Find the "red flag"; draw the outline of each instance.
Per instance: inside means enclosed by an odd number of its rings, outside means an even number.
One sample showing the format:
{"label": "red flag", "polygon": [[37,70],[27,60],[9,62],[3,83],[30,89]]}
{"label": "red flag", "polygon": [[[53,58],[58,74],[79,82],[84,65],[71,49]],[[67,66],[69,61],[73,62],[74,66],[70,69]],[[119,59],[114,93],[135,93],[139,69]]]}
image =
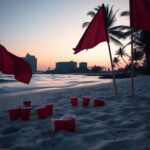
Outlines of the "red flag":
{"label": "red flag", "polygon": [[77,48],[72,48],[75,50],[75,54],[85,49],[89,49],[92,48],[101,42],[105,41],[109,41],[108,36],[108,34],[105,21],[105,12],[103,4],[102,6],[91,22],[83,35],[80,40],[76,47]]}
{"label": "red flag", "polygon": [[1,45],[0,46],[0,70],[2,73],[9,74],[13,74],[15,75],[15,79],[28,84],[29,83],[32,76],[32,70],[30,64],[21,58],[14,55],[9,52]]}
{"label": "red flag", "polygon": [[140,29],[150,31],[150,0],[130,0],[130,23],[131,27],[135,28],[136,29]]}

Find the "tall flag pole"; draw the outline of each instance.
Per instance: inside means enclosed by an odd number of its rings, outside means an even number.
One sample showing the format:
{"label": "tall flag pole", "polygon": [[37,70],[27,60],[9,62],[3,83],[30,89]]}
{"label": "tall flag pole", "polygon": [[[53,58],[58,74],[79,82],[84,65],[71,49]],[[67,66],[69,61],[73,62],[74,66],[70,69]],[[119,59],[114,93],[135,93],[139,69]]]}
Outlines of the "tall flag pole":
{"label": "tall flag pole", "polygon": [[134,96],[135,96],[135,89],[134,76],[134,59],[133,61],[134,58],[133,57],[134,53],[133,55],[134,51],[133,40],[133,29],[131,29],[131,95]]}
{"label": "tall flag pole", "polygon": [[134,67],[133,54],[134,50],[133,43],[133,28],[136,29],[148,31],[150,31],[150,0],[130,0],[130,19],[131,35],[131,92],[133,97],[135,95],[134,78]]}
{"label": "tall flag pole", "polygon": [[99,10],[87,28],[84,33],[76,47],[72,49],[76,52],[73,53],[76,54],[81,51],[85,49],[89,49],[94,47],[100,43],[106,41],[107,41],[108,45],[109,52],[110,56],[111,65],[112,69],[113,78],[115,90],[116,95],[117,94],[117,90],[115,78],[113,67],[112,57],[111,55],[111,51],[109,43],[108,31],[106,23],[106,19],[104,4],[100,7],[100,9]]}
{"label": "tall flag pole", "polygon": [[29,84],[30,80],[32,76],[32,70],[30,64],[28,62],[21,58],[16,56],[8,51],[7,50],[4,46],[0,45],[0,71],[5,74],[14,74],[16,80],[20,81],[24,83]]}
{"label": "tall flag pole", "polygon": [[115,90],[115,94],[119,93],[117,91],[117,87],[115,78],[115,74],[113,64],[112,56],[111,52],[110,43],[108,42],[107,41],[109,53],[111,65],[113,78],[114,86]]}

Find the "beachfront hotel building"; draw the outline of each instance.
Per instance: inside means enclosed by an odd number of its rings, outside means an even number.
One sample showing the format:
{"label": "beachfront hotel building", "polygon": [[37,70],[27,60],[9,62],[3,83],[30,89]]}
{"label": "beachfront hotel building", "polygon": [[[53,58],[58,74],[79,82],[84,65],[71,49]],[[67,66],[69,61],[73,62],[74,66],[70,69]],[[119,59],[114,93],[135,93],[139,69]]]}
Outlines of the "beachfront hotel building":
{"label": "beachfront hotel building", "polygon": [[76,72],[77,68],[77,62],[71,61],[67,62],[57,62],[56,65],[55,72],[60,73],[71,73]]}
{"label": "beachfront hotel building", "polygon": [[23,59],[27,61],[31,66],[32,70],[33,73],[37,71],[37,58],[33,55],[31,55],[27,53],[27,54]]}
{"label": "beachfront hotel building", "polygon": [[85,71],[89,70],[88,69],[87,66],[87,62],[80,62],[79,65],[79,70],[84,72]]}

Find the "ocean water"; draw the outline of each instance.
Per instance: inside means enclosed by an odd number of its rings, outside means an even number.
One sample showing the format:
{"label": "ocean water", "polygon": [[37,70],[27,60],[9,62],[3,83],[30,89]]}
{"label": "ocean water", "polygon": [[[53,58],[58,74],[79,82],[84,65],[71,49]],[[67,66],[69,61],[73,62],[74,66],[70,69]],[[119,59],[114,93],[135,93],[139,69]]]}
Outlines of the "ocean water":
{"label": "ocean water", "polygon": [[0,95],[9,93],[25,91],[38,90],[47,90],[59,89],[69,87],[74,87],[87,86],[96,84],[100,84],[109,82],[113,81],[110,79],[99,79],[99,77],[97,76],[76,75],[64,74],[34,74],[31,79],[30,84],[25,84],[15,80],[13,75],[8,75],[0,74]]}

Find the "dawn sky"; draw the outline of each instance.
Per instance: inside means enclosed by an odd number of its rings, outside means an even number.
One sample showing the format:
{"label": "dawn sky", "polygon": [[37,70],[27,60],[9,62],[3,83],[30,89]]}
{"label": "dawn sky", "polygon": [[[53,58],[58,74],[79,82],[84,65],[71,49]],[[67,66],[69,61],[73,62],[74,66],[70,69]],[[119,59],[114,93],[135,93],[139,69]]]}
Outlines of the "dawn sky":
{"label": "dawn sky", "polygon": [[[74,56],[72,48],[76,46],[84,31],[81,26],[83,22],[92,20],[91,18],[85,14],[92,9],[103,3],[111,5],[114,5],[114,10],[119,9],[121,13],[121,11],[128,10],[128,0],[65,0],[0,0],[0,44],[4,45],[9,51],[18,56],[22,57],[29,53],[36,56],[38,60],[38,70],[44,70],[48,68],[55,68],[55,63],[59,61],[69,61],[71,60],[79,62],[87,62],[89,66],[98,65],[110,67],[109,55],[106,43],[102,43],[87,52],[85,50],[75,55]],[[118,23],[124,24],[128,24],[128,18],[122,18]],[[111,43],[112,52],[113,56],[117,48]]]}

